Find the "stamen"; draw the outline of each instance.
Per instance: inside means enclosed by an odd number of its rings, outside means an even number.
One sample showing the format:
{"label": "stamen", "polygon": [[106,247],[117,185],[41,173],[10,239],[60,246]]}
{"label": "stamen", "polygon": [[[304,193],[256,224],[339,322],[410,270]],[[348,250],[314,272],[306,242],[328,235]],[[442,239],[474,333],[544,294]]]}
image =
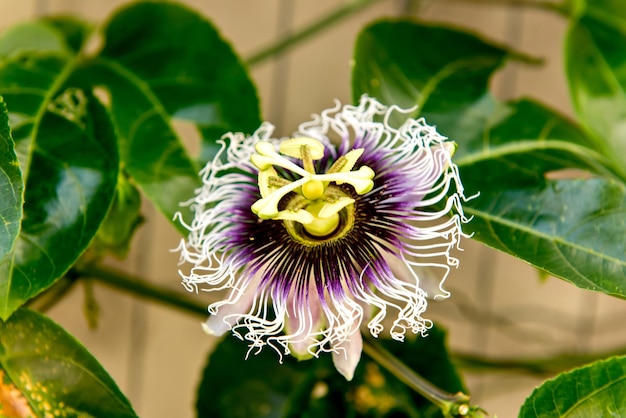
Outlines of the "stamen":
{"label": "stamen", "polygon": [[354,166],[364,151],[363,147],[362,148],[354,149],[342,156],[336,161],[332,165],[327,172],[329,174],[339,172],[346,172],[351,171]]}
{"label": "stamen", "polygon": [[282,154],[298,159],[302,159],[301,151],[302,147],[307,147],[311,160],[318,160],[324,157],[324,145],[319,141],[311,138],[302,137],[298,138],[288,139],[280,143],[279,149]]}
{"label": "stamen", "polygon": [[[373,187],[374,171],[365,165],[355,171],[351,171],[364,150],[354,149],[338,159],[325,174],[316,174],[313,162],[324,157],[324,145],[319,141],[311,138],[303,137],[285,140],[279,146],[280,153],[301,160],[303,167],[298,166],[277,152],[273,144],[266,142],[256,143],[255,150],[259,153],[251,155],[250,160],[259,170],[258,179],[261,198],[251,206],[252,211],[262,219],[295,221],[303,225],[308,234],[317,237],[328,236],[336,230],[340,222],[339,211],[356,202],[338,188],[329,186],[332,181],[338,185],[346,183],[351,185],[357,194],[368,193]],[[299,180],[290,182],[279,175],[274,166],[284,168],[302,176]],[[289,202],[286,209],[280,211],[278,206],[283,198],[290,192],[298,193],[300,197]]]}

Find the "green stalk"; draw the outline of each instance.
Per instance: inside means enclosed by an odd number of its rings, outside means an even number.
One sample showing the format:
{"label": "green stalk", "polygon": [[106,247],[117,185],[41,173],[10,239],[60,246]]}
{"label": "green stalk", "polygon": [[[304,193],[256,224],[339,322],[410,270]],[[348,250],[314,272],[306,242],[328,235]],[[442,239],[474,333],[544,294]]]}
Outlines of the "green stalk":
{"label": "green stalk", "polygon": [[565,16],[569,15],[570,8],[566,0],[559,3],[548,1],[518,0],[449,0],[447,1],[462,3],[482,4],[492,6],[517,7],[533,8],[555,12]]}
{"label": "green stalk", "polygon": [[380,0],[352,0],[334,10],[320,19],[305,27],[285,37],[253,54],[245,60],[250,67],[255,65],[273,56],[281,54],[290,48],[331,26],[345,18]]}
{"label": "green stalk", "polygon": [[180,292],[163,288],[163,287],[153,284],[139,277],[106,267],[96,266],[89,266],[72,269],[75,274],[95,280],[112,287],[126,291],[142,299],[155,301],[164,305],[193,314],[207,316],[208,314],[207,307],[192,300]]}
{"label": "green stalk", "polygon": [[364,338],[363,345],[363,351],[370,357],[401,381],[440,408],[445,417],[452,417],[467,416],[476,409],[470,408],[469,401],[470,397],[462,392],[451,394],[442,390],[420,376],[377,343],[370,338]]}

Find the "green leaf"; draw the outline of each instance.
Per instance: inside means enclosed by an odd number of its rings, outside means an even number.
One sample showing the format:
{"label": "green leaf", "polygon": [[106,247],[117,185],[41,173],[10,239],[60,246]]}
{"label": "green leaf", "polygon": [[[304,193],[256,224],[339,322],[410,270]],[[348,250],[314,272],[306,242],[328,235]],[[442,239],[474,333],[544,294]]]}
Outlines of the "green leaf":
{"label": "green leaf", "polygon": [[565,66],[570,92],[575,109],[580,119],[595,135],[598,150],[614,162],[615,169],[626,179],[626,3],[618,1],[597,1],[582,2],[582,9],[570,26],[566,35],[565,54]]}
{"label": "green leaf", "polygon": [[5,96],[14,130],[14,137],[21,165],[26,179],[24,213],[20,232],[7,269],[8,273],[0,278],[0,317],[5,319],[24,302],[45,289],[62,276],[83,252],[95,234],[106,213],[114,194],[119,164],[114,133],[106,110],[86,91],[64,86],[64,76],[73,63],[63,54],[46,54],[5,61],[0,67],[0,93]]}
{"label": "green leaf", "polygon": [[[356,103],[362,94],[367,94],[388,105],[397,105],[404,108],[418,107],[409,117],[425,116],[428,122],[441,128],[444,135],[453,137],[460,142],[462,134],[472,135],[471,126],[464,126],[456,121],[470,120],[465,116],[479,113],[486,106],[491,114],[492,105],[487,92],[488,79],[504,62],[509,54],[508,50],[487,43],[473,35],[448,28],[427,25],[409,21],[381,21],[366,27],[359,35],[355,46],[352,80],[353,99]],[[392,122],[401,124],[402,118],[398,115]]]}
{"label": "green leaf", "polygon": [[25,22],[12,27],[5,31],[0,38],[0,57],[7,58],[11,58],[33,52],[64,52],[68,48],[62,36],[50,25],[40,22]]}
{"label": "green leaf", "polygon": [[1,227],[0,232],[0,290],[3,279],[11,276],[14,246],[19,233],[23,211],[22,211],[24,187],[20,166],[14,148],[14,144],[8,123],[8,117],[6,104],[0,95],[0,223]]}
{"label": "green leaf", "polygon": [[610,163],[606,158],[593,149],[593,143],[577,126],[552,110],[528,99],[501,104],[483,126],[481,134],[460,143],[454,160],[459,167],[465,188],[472,193],[483,190],[513,188],[541,185],[545,183],[545,176],[549,173],[568,168],[578,168],[608,177],[619,178],[619,174],[612,171]]}
{"label": "green leaf", "polygon": [[[335,370],[329,354],[322,354],[320,358],[299,362],[291,356],[285,356],[280,365],[276,353],[269,349],[264,349],[258,354],[252,354],[245,360],[247,347],[245,343],[231,337],[226,337],[211,355],[199,388],[197,404],[198,417],[226,418],[285,417],[398,417],[441,416],[437,407],[429,403],[363,354],[352,381],[348,382]],[[428,380],[453,393],[464,389],[463,385],[448,358],[445,346],[445,333],[436,327],[432,327],[427,338],[410,338],[404,343],[388,340],[374,341],[382,345]]]}
{"label": "green leaf", "polygon": [[[401,21],[377,23],[365,29],[357,41],[353,79],[354,99],[365,93],[375,96],[388,105],[421,106],[409,116],[422,116],[440,132],[459,144],[455,157],[467,195],[481,194],[464,205],[466,213],[475,217],[464,229],[486,244],[520,258],[556,276],[561,277],[579,286],[621,296],[626,295],[626,286],[623,282],[625,252],[623,236],[626,231],[624,220],[623,172],[610,155],[597,145],[597,140],[570,121],[551,110],[530,100],[500,103],[487,93],[489,79],[511,52],[489,44],[472,35],[448,29]],[[609,179],[574,182],[557,182],[546,180],[553,172],[569,168],[582,169]],[[607,230],[605,235],[593,233]]]}
{"label": "green leaf", "polygon": [[[83,346],[57,324],[40,314],[21,308],[6,322],[0,322],[0,371],[3,375],[0,379],[0,384],[7,389],[15,389],[11,392],[12,398],[28,408],[31,414],[18,416],[68,416],[120,418],[125,417],[136,417],[131,405],[108,374]],[[8,414],[4,396],[0,401],[0,415]]]}
{"label": "green leaf", "polygon": [[129,72],[135,80],[141,80],[141,86],[147,89],[158,100],[167,114],[174,118],[194,122],[203,135],[202,149],[200,159],[202,164],[210,158],[206,148],[214,149],[215,141],[225,133],[231,131],[251,133],[260,126],[259,107],[255,89],[244,67],[229,45],[209,21],[186,8],[174,3],[140,2],[123,9],[112,18],[105,31],[106,43],[100,55],[103,60],[112,60]]}
{"label": "green leaf", "polygon": [[[260,124],[258,102],[254,87],[237,56],[209,22],[194,12],[176,3],[143,2],[132,4],[118,11],[107,24],[104,30],[105,43],[100,53],[83,64],[75,79],[80,86],[97,86],[105,94],[118,131],[121,156],[125,169],[142,190],[169,219],[180,210],[186,220],[190,220],[188,209],[180,207],[180,203],[189,199],[200,184],[198,173],[200,164],[204,164],[215,150],[215,141],[228,131],[253,132]],[[191,160],[172,124],[174,119],[192,122],[203,137],[198,165]]]}
{"label": "green leaf", "polygon": [[620,417],[626,415],[626,378],[626,357],[618,357],[600,361],[575,370],[561,374],[538,387],[524,403],[520,411],[519,418],[528,418],[589,417]]}
{"label": "green leaf", "polygon": [[119,174],[115,196],[106,217],[102,223],[90,248],[94,250],[98,256],[103,256],[110,252],[118,258],[122,259],[126,257],[130,249],[130,243],[136,229],[144,220],[141,211],[141,196],[139,191],[130,180],[123,174]]}
{"label": "green leaf", "polygon": [[590,289],[626,298],[626,239],[626,186],[622,183],[605,179],[598,178],[585,180],[549,180],[542,186],[504,190],[481,190],[481,195],[464,206],[466,214],[474,217],[464,230],[475,234],[475,238],[490,246],[527,261],[535,266],[585,289]]}

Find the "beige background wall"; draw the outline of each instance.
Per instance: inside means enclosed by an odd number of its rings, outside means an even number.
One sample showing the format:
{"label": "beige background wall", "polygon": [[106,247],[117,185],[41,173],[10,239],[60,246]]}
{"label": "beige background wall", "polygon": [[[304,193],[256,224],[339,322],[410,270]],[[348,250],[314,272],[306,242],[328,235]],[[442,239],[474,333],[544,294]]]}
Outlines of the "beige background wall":
{"label": "beige background wall", "polygon": [[[278,133],[287,135],[311,114],[331,105],[334,98],[349,101],[350,58],[357,33],[364,24],[382,16],[398,16],[413,8],[425,19],[462,25],[496,41],[509,44],[522,51],[545,58],[545,66],[533,68],[512,63],[493,82],[494,91],[501,98],[528,96],[537,98],[571,115],[560,55],[565,23],[559,18],[542,11],[506,7],[478,0],[424,0],[420,3],[396,0],[383,0],[282,56],[253,68],[251,72],[259,90],[264,117],[278,126]],[[453,297],[445,302],[431,304],[430,317],[448,327],[453,350],[499,357],[520,355],[535,356],[609,348],[626,341],[626,330],[623,320],[626,304],[608,297],[579,290],[556,279],[540,282],[535,271],[527,265],[467,240],[461,266],[447,281]],[[89,330],[81,312],[84,291],[79,287],[48,313],[90,349],[129,397],[140,416],[151,418],[192,417],[195,391],[207,351],[214,342],[201,331],[199,319],[165,308],[133,299],[103,286],[96,286],[95,293],[101,307],[101,320],[97,331]],[[213,21],[242,57],[246,57],[289,31],[298,29],[343,3],[337,0],[190,0],[183,2],[201,11]],[[174,289],[180,289],[176,271],[177,256],[169,252],[179,239],[171,227],[146,204],[145,211],[149,219],[135,239],[132,255],[122,268]],[[514,417],[524,399],[541,379],[517,373],[491,373],[479,375],[467,371],[465,375],[476,402],[498,417]],[[0,0],[0,30],[18,21],[47,13],[70,12],[95,20],[103,18],[123,1],[35,0]]]}

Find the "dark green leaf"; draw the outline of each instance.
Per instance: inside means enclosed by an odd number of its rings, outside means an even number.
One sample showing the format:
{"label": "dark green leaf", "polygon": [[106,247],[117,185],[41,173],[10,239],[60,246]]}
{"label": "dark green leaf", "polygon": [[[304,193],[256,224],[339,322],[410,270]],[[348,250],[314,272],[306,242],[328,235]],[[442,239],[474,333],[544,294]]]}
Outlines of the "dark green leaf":
{"label": "dark green leaf", "polygon": [[561,374],[536,388],[523,405],[520,411],[519,418],[526,418],[595,417],[621,417],[626,416],[626,361],[626,357],[619,357],[596,362],[581,368]]}
{"label": "dark green leaf", "polygon": [[100,227],[91,247],[97,254],[104,255],[111,253],[118,258],[122,259],[126,257],[130,248],[130,241],[137,227],[142,223],[144,218],[141,214],[141,196],[139,191],[125,175],[121,174],[119,175],[114,199],[111,207]]}
{"label": "dark green leaf", "polygon": [[14,129],[14,138],[26,180],[24,214],[19,237],[11,254],[12,258],[8,274],[0,277],[0,317],[6,318],[23,303],[46,288],[63,275],[83,252],[95,234],[113,197],[119,165],[115,138],[109,117],[105,109],[86,91],[64,86],[64,77],[72,64],[66,54],[45,54],[6,61],[0,67],[0,93],[5,96]]}
{"label": "dark green leaf", "polygon": [[613,157],[597,146],[597,142],[573,123],[551,110],[529,100],[498,104],[487,92],[489,78],[510,53],[465,33],[407,22],[380,22],[363,30],[357,43],[353,78],[354,98],[366,92],[388,103],[407,107],[415,104],[422,106],[410,116],[422,115],[441,132],[459,144],[455,161],[458,165],[466,194],[470,196],[480,191],[480,196],[465,205],[466,213],[475,217],[465,229],[476,233],[475,238],[489,245],[523,259],[548,272],[583,287],[625,297],[626,286],[623,282],[625,251],[624,240],[618,237],[625,235],[623,183],[604,180],[573,182],[552,182],[545,179],[552,172],[568,168],[582,169],[610,179],[624,179],[622,169],[614,164]]}
{"label": "dark green leaf", "polygon": [[529,100],[521,100],[501,105],[483,127],[483,131],[475,137],[459,143],[458,151],[455,156],[455,160],[461,171],[461,177],[465,186],[471,193],[488,189],[501,189],[543,184],[547,173],[568,168],[577,168],[617,179],[618,175],[610,170],[610,164],[604,157],[594,150],[590,139],[574,124],[548,108]]}
{"label": "dark green leaf", "polygon": [[626,297],[626,227],[626,186],[621,182],[599,179],[546,181],[545,185],[532,188],[501,190],[482,190],[480,196],[465,205],[466,214],[475,217],[466,227],[466,231],[475,233],[475,238],[493,247],[525,260],[537,267],[566,280],[582,288],[595,290],[622,297]]}
{"label": "dark green leaf", "polygon": [[10,277],[13,266],[13,256],[14,246],[19,233],[23,210],[22,212],[24,186],[21,171],[15,150],[8,123],[8,116],[5,101],[0,96],[0,226],[0,281],[0,293],[6,292],[5,282],[4,278]]}
{"label": "dark green leaf", "polygon": [[[388,105],[394,104],[404,108],[419,106],[410,116],[424,115],[429,122],[440,127],[444,135],[453,137],[460,142],[463,135],[472,135],[471,126],[463,125],[466,121],[472,120],[471,115],[483,113],[486,107],[491,114],[492,104],[487,93],[488,79],[504,62],[508,55],[507,50],[487,43],[473,35],[444,27],[433,26],[407,21],[382,21],[365,28],[358,36],[354,55],[355,63],[352,76],[353,101],[357,101],[362,94],[367,94]],[[398,116],[393,122],[398,123],[402,121]]]}
{"label": "dark green leaf", "polygon": [[[130,404],[115,383],[102,367],[79,342],[48,318],[32,311],[20,309],[5,323],[0,322],[0,370],[3,375],[0,379],[0,384],[4,384],[7,389],[15,389],[11,396],[28,406],[33,416],[70,416],[120,418],[136,416]],[[3,403],[4,397],[0,401],[0,407],[8,407]],[[5,409],[0,409],[0,415],[4,416]]]}
{"label": "dark green leaf", "polygon": [[[228,44],[222,39],[212,24],[194,12],[174,3],[144,2],[134,4],[118,12],[109,23],[105,31],[106,44],[100,55],[101,59],[114,61],[116,66],[122,66],[121,76],[129,77],[157,100],[165,113],[172,117],[194,122],[204,135],[200,160],[203,164],[210,157],[204,148],[214,148],[215,141],[228,131],[251,133],[258,128],[260,123],[258,102],[255,89],[243,66]],[[119,103],[121,113],[131,106]]]}
{"label": "dark green leaf", "polygon": [[598,150],[614,161],[615,169],[621,171],[622,177],[626,179],[626,2],[620,1],[595,1],[582,2],[582,11],[569,28],[566,39],[565,62],[570,91],[575,109],[581,120],[597,137],[596,142]]}
{"label": "dark green leaf", "polygon": [[186,220],[191,220],[187,208],[181,208],[180,203],[189,199],[200,184],[198,173],[199,165],[192,162],[172,124],[173,118],[192,122],[203,135],[199,164],[204,164],[215,150],[215,141],[228,131],[252,132],[260,125],[258,103],[254,88],[245,70],[229,46],[208,21],[183,6],[174,3],[142,2],[133,4],[116,13],[105,27],[105,45],[98,55],[83,64],[72,80],[82,86],[97,86],[105,96],[114,119],[119,137],[120,153],[126,171],[143,191],[170,220],[176,212],[181,212]]}
{"label": "dark green leaf", "polygon": [[[287,417],[402,417],[441,416],[437,408],[419,396],[367,357],[363,356],[352,381],[348,382],[334,369],[330,355],[324,353],[320,358],[299,362],[289,355],[283,359],[283,364],[279,364],[276,353],[269,349],[264,349],[258,355],[252,354],[244,361],[247,348],[245,343],[229,336],[224,339],[210,357],[199,388],[197,405],[198,417],[226,418]],[[435,326],[426,338],[412,338],[403,343],[387,340],[377,341],[427,379],[451,392],[463,391],[463,386],[447,356],[443,332]]]}

